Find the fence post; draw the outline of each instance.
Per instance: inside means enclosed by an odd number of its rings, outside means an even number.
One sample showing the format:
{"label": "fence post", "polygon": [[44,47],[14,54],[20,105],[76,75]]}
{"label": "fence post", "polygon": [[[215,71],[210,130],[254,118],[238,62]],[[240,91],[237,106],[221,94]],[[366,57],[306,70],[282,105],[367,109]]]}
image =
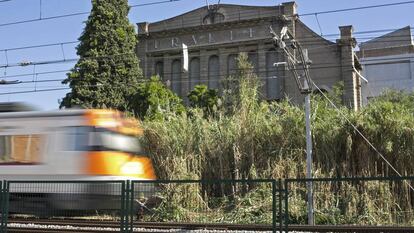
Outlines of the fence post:
{"label": "fence post", "polygon": [[276,233],[276,208],[277,210],[276,203],[276,180],[273,179],[272,182],[272,232],[275,233]]}
{"label": "fence post", "polygon": [[121,202],[120,219],[121,217],[120,226],[120,232],[125,232],[126,216],[126,207],[125,209],[126,200],[125,195],[126,197],[126,181],[123,181],[121,187]]}
{"label": "fence post", "polygon": [[289,208],[288,204],[289,190],[289,185],[288,187],[289,182],[286,178],[284,184],[285,188],[284,186],[285,192],[285,233],[286,233],[290,232],[288,231],[289,223]]}
{"label": "fence post", "polygon": [[3,232],[7,232],[8,219],[9,205],[9,182],[7,181],[3,181],[3,200],[4,198],[3,205],[4,203],[3,211],[4,211],[2,215],[3,221]]}
{"label": "fence post", "polygon": [[279,228],[279,232],[281,233],[283,230],[283,212],[282,207],[283,209],[282,202],[282,198],[284,190],[283,188],[282,179],[279,178],[278,181],[279,197]]}
{"label": "fence post", "polygon": [[126,232],[131,232],[130,229],[131,213],[131,206],[130,208],[131,204],[132,206],[131,201],[130,191],[131,181],[129,180],[126,181],[125,196],[125,228],[123,232],[128,233]]}
{"label": "fence post", "polygon": [[132,181],[130,181],[128,186],[128,190],[129,192],[130,198],[129,202],[130,206],[128,213],[128,225],[129,227],[128,232],[133,232],[134,214],[134,182]]}
{"label": "fence post", "polygon": [[1,187],[0,194],[0,207],[1,219],[0,232],[2,232],[5,230],[3,229],[4,223],[4,205],[5,207],[4,202],[4,192],[3,181],[0,181],[0,189]]}

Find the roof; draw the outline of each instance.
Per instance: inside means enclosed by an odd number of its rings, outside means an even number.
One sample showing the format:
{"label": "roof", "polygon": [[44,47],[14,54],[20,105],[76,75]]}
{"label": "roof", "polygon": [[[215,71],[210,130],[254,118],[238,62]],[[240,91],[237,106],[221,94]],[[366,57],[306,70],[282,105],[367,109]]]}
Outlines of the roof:
{"label": "roof", "polygon": [[398,47],[414,45],[412,37],[411,27],[407,26],[405,27],[397,30],[379,37],[373,39],[363,43],[361,43],[360,48],[360,50],[370,50],[388,48],[394,47]]}
{"label": "roof", "polygon": [[[202,26],[210,23],[209,18],[213,15],[218,16],[218,23],[237,22],[237,21],[273,17],[282,14],[283,6],[248,6],[244,5],[222,4],[217,5],[210,5],[210,9],[206,6],[202,7],[171,18],[156,22],[150,23],[143,22],[138,24],[138,34],[145,34],[147,29],[148,33],[182,28]],[[148,28],[145,28],[145,24],[147,24]]]}

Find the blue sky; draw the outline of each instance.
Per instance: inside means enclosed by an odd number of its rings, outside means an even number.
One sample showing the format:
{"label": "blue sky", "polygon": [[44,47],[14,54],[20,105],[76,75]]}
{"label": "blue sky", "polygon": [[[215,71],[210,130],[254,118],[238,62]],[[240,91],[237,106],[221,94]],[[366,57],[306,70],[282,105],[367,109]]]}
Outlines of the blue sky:
{"label": "blue sky", "polygon": [[[71,17],[6,26],[0,26],[0,66],[7,63],[4,49],[26,46],[72,41],[76,41],[82,32],[87,15]],[[412,14],[414,10],[414,4],[387,7],[340,13],[320,15],[318,17],[323,34],[339,34],[338,25],[353,25],[356,31],[365,31],[387,29],[396,29],[409,25],[414,27],[414,18]],[[24,101],[34,105],[43,110],[58,109],[58,100],[66,94],[68,90],[22,94],[6,94],[4,93],[65,87],[57,82],[29,83],[14,85],[0,85],[0,102],[11,101]],[[177,2],[141,7],[131,9],[129,16],[131,23],[146,21],[153,22],[171,17],[206,5],[205,0],[182,0]],[[75,44],[66,44],[68,45],[7,51],[7,59],[9,64],[19,63],[23,61],[46,61],[76,58]],[[40,18],[40,0],[11,0],[4,2],[0,2],[0,25],[5,23]],[[400,0],[297,0],[299,14],[344,8],[400,2]],[[66,14],[89,11],[91,7],[90,0],[42,0],[42,17],[48,17]],[[66,63],[20,67],[10,67],[6,69],[0,68],[0,81],[4,77],[22,74],[29,74],[60,70],[69,70],[75,63]],[[7,78],[7,80],[35,81],[40,80],[61,79],[65,78],[65,72],[51,74],[31,75]],[[251,5],[265,5],[270,6],[277,5],[285,1],[273,0],[221,0],[221,3]],[[315,16],[308,16],[300,18],[316,32],[321,33]],[[130,5],[154,2],[160,0],[129,0]],[[364,36],[360,35],[359,42],[365,37],[377,36],[381,34],[370,34]],[[211,4],[215,3],[219,0],[209,0]],[[62,52],[63,46],[64,56]]]}

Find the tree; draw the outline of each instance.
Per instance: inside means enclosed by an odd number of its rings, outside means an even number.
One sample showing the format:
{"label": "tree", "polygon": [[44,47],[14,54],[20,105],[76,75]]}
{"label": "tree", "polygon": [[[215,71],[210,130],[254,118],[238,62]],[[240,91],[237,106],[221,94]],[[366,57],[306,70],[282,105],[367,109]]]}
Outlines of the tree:
{"label": "tree", "polygon": [[189,101],[191,106],[203,109],[203,111],[207,113],[211,113],[218,107],[219,103],[219,99],[217,90],[211,89],[207,89],[209,88],[205,85],[196,85],[192,91],[188,94]]}
{"label": "tree", "polygon": [[80,59],[62,83],[68,84],[72,90],[60,101],[60,108],[68,108],[76,106],[88,108],[112,108],[120,110],[127,110],[128,100],[137,90],[139,78],[142,78],[142,73],[138,65],[138,59],[135,53],[135,48],[137,42],[134,27],[129,23],[128,16],[129,8],[127,0],[92,0],[92,9],[87,21],[84,31],[79,39],[80,43],[77,47],[77,53]]}
{"label": "tree", "polygon": [[170,112],[175,113],[180,113],[185,111],[185,109],[180,98],[163,84],[157,76],[155,77],[151,77],[147,82],[143,82],[139,84],[138,89],[136,93],[132,98],[130,102],[132,111],[142,119],[146,118],[150,118],[152,119],[162,117],[164,113]]}

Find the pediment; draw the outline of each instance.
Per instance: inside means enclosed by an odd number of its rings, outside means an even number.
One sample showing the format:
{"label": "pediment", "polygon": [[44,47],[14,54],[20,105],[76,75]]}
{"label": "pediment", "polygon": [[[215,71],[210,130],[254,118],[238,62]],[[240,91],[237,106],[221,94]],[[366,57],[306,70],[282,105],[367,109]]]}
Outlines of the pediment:
{"label": "pediment", "polygon": [[139,34],[155,32],[175,29],[201,26],[205,25],[218,24],[237,21],[262,18],[273,17],[281,14],[281,6],[250,6],[226,4],[221,4],[219,5],[210,5],[210,7],[205,6],[177,16],[157,22],[149,23],[139,23]]}

